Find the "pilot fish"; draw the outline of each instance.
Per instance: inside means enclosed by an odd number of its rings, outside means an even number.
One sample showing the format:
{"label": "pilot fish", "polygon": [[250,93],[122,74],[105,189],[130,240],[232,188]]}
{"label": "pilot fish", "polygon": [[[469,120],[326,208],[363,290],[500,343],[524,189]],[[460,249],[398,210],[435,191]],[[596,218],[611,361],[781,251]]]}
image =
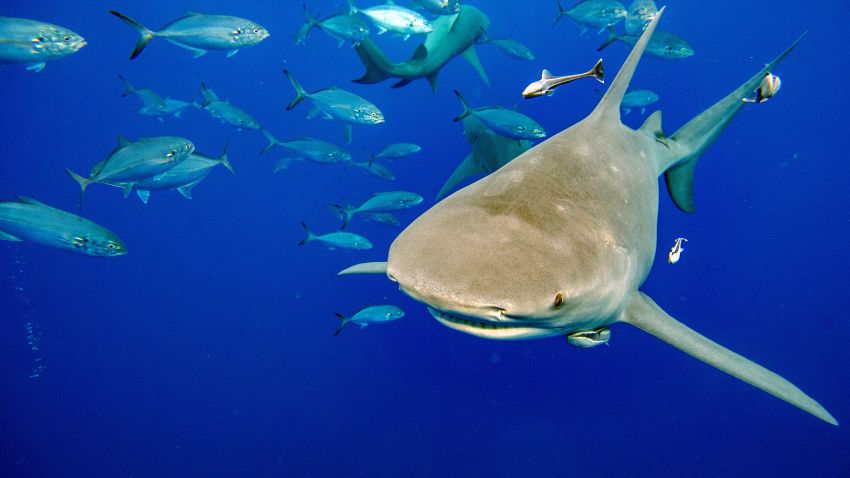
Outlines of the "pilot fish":
{"label": "pilot fish", "polygon": [[405,314],[403,310],[398,307],[390,305],[380,305],[376,306],[369,306],[356,313],[354,316],[348,317],[338,313],[334,314],[342,321],[334,333],[335,337],[340,333],[343,327],[350,322],[358,325],[363,328],[371,324],[384,323],[402,318]]}

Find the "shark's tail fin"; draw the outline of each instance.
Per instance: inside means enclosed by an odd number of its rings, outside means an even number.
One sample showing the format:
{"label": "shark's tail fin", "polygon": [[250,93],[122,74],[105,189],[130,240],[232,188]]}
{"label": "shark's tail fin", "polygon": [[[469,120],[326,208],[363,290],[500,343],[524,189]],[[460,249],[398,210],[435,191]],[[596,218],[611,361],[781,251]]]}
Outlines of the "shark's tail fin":
{"label": "shark's tail fin", "polygon": [[129,59],[133,59],[140,55],[149,42],[156,36],[156,32],[149,29],[135,20],[119,12],[112,10],[108,12],[121,19],[125,23],[136,30],[139,33],[140,37]]}
{"label": "shark's tail fin", "polygon": [[606,41],[601,44],[597,49],[597,51],[601,51],[609,46],[613,43],[618,40],[618,36],[615,29],[610,25],[605,28],[608,34]]}
{"label": "shark's tail fin", "polygon": [[301,224],[302,228],[306,231],[307,237],[298,243],[299,246],[301,246],[308,243],[312,241],[316,238],[316,236],[310,228],[302,221]]}
{"label": "shark's tail fin", "polygon": [[377,83],[391,77],[394,65],[378,47],[375,43],[368,39],[363,39],[355,48],[361,60],[366,68],[366,71],[362,77],[352,81],[356,83],[367,84]]}
{"label": "shark's tail fin", "polygon": [[665,164],[660,165],[660,171],[665,171],[665,179],[672,199],[678,208],[686,212],[693,212],[695,208],[693,194],[693,175],[698,160],[703,153],[717,138],[745,105],[744,99],[752,94],[767,73],[774,69],[796,46],[805,35],[805,32],[775,59],[735,90],[683,126],[670,137],[671,154]]}
{"label": "shark's tail fin", "polygon": [[283,70],[284,75],[285,75],[292,85],[296,92],[296,96],[290,103],[286,108],[287,111],[291,110],[307,97],[307,93],[301,84],[290,74],[288,70]]}
{"label": "shark's tail fin", "polygon": [[833,425],[839,425],[834,417],[818,403],[791,383],[775,373],[727,349],[699,334],[666,314],[654,301],[639,291],[631,301],[620,320],[639,328],[686,353],[735,377],[783,400]]}
{"label": "shark's tail fin", "polygon": [[465,118],[470,115],[472,111],[468,103],[463,96],[458,90],[454,90],[455,95],[457,96],[461,103],[463,108],[463,112],[459,115],[452,120],[456,122]]}
{"label": "shark's tail fin", "polygon": [[121,75],[118,75],[119,80],[124,84],[125,90],[121,95],[122,98],[132,94],[135,93],[136,89],[133,86],[126,78]]}

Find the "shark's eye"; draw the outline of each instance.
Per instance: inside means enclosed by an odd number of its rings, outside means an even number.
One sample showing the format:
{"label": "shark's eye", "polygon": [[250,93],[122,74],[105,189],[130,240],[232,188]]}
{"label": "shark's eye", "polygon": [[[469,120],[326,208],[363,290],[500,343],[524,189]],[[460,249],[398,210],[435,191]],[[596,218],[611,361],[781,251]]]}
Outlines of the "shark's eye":
{"label": "shark's eye", "polygon": [[564,303],[565,298],[563,292],[558,292],[555,297],[553,303],[553,307],[557,309],[561,307]]}

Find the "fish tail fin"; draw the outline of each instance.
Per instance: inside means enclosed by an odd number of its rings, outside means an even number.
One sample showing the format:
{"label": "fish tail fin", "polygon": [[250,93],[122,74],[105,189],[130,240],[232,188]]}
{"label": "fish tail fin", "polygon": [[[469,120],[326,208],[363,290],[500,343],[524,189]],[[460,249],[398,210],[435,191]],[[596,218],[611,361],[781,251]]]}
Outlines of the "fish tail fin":
{"label": "fish tail fin", "polygon": [[340,230],[345,229],[350,222],[353,217],[354,213],[354,208],[350,206],[346,206],[337,204],[332,204],[331,207],[337,211],[338,215],[343,220],[343,224],[341,225]]}
{"label": "fish tail fin", "polygon": [[302,221],[301,222],[302,229],[303,228],[308,236],[297,244],[301,246],[310,242],[314,240],[316,236],[310,228]]}
{"label": "fish tail fin", "polygon": [[367,156],[368,158],[368,166],[370,169],[373,163],[376,158],[376,155],[364,147],[362,148],[361,148]]}
{"label": "fish tail fin", "polygon": [[316,18],[311,15],[305,2],[303,7],[307,20],[298,31],[295,41],[295,45],[300,45],[305,43],[310,33],[314,27],[320,28],[320,25]]}
{"label": "fish tail fin", "polygon": [[352,15],[358,13],[359,11],[355,4],[353,0],[348,0],[348,14]]}
{"label": "fish tail fin", "polygon": [[206,85],[204,81],[201,81],[200,87],[200,91],[203,97],[203,101],[201,104],[202,108],[207,106],[213,101],[217,101],[218,99],[217,95]]}
{"label": "fish tail fin", "polygon": [[558,14],[554,20],[552,28],[554,28],[559,22],[562,17],[566,15],[566,11],[559,0],[556,0],[556,2],[558,10]]}
{"label": "fish tail fin", "polygon": [[261,150],[260,154],[264,153],[276,146],[282,143],[270,132],[267,129],[263,128],[261,130],[268,142],[268,144]]}
{"label": "fish tail fin", "polygon": [[222,165],[228,169],[231,173],[236,174],[234,169],[229,161],[227,156],[228,150],[228,146],[229,145],[225,144],[222,153],[219,157],[219,160]]}
{"label": "fish tail fin", "polygon": [[604,84],[604,77],[603,60],[600,58],[590,72],[596,80],[603,84]]}
{"label": "fish tail fin", "polygon": [[659,173],[664,172],[669,194],[678,208],[685,212],[694,212],[693,181],[694,172],[697,162],[706,149],[712,144],[745,105],[743,99],[751,95],[766,74],[776,67],[796,46],[806,34],[804,33],[776,58],[731,93],[701,113],[678,130],[669,139],[670,152],[659,167]]}
{"label": "fish tail fin", "polygon": [[468,103],[463,96],[458,90],[454,90],[455,95],[457,96],[461,103],[464,109],[462,113],[456,117],[452,120],[456,122],[465,118],[471,114],[471,110]]}
{"label": "fish tail fin", "polygon": [[68,168],[65,168],[66,173],[80,185],[81,190],[78,203],[78,215],[81,216],[83,201],[85,192],[88,186],[92,181],[88,178],[79,175]]}
{"label": "fish tail fin", "polygon": [[119,80],[124,84],[125,90],[121,95],[121,97],[125,97],[134,93],[135,93],[136,89],[133,86],[126,78],[121,75],[118,75]]}
{"label": "fish tail fin", "polygon": [[136,30],[139,33],[140,37],[133,51],[130,56],[130,60],[138,57],[152,39],[156,36],[156,32],[149,29],[135,20],[119,12],[112,10],[108,12],[119,18],[125,23]]}
{"label": "fish tail fin", "polygon": [[307,97],[307,94],[303,87],[291,74],[288,70],[283,70],[284,75],[285,75],[292,85],[296,92],[296,96],[290,103],[286,108],[287,111],[291,110],[305,98]]}
{"label": "fish tail fin", "polygon": [[710,340],[671,317],[650,298],[639,291],[629,303],[620,320],[644,331],[699,360],[717,368],[786,402],[799,408],[832,425],[839,425],[834,417],[821,405],[783,377]]}
{"label": "fish tail fin", "polygon": [[617,35],[616,30],[610,25],[605,28],[608,34],[607,38],[597,49],[597,51],[601,51],[609,46],[613,43],[618,40],[619,36]]}
{"label": "fish tail fin", "polygon": [[366,69],[364,75],[352,82],[356,83],[367,84],[377,83],[394,75],[392,73],[395,66],[377,46],[374,42],[367,38],[354,47]]}
{"label": "fish tail fin", "polygon": [[341,321],[339,325],[334,334],[334,336],[338,336],[347,322],[351,319],[339,313],[335,313],[334,315]]}

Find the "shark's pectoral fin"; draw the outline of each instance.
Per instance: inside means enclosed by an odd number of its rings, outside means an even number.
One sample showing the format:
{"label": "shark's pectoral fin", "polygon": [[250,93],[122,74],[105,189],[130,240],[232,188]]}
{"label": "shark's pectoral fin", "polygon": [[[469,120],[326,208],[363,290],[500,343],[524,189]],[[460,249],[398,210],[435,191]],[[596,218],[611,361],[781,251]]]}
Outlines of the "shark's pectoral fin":
{"label": "shark's pectoral fin", "polygon": [[339,272],[337,275],[368,274],[386,274],[387,268],[387,262],[367,262],[354,265]]}
{"label": "shark's pectoral fin", "polygon": [[651,298],[637,291],[619,320],[637,327],[688,354],[704,362],[728,373],[789,403],[833,425],[838,424],[834,417],[819,404],[795,386],[780,376],[706,338],[669,316]]}
{"label": "shark's pectoral fin", "polygon": [[21,239],[10,234],[5,233],[1,231],[0,232],[0,241],[20,242],[22,241]]}
{"label": "shark's pectoral fin", "polygon": [[446,181],[440,190],[435,199],[439,200],[448,194],[454,187],[465,179],[477,174],[480,174],[486,172],[477,157],[472,153],[470,153]]}
{"label": "shark's pectoral fin", "polygon": [[461,54],[473,67],[488,87],[490,83],[488,76],[481,63],[474,45],[472,45],[463,52]]}

